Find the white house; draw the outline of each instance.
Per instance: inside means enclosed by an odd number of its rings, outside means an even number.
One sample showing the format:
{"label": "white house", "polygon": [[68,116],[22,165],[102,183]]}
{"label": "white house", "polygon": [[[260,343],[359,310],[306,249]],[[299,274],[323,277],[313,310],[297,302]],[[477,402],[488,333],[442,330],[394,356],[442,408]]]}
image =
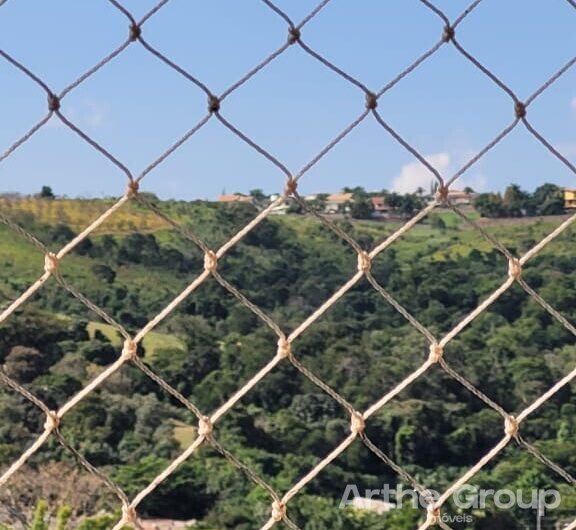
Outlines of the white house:
{"label": "white house", "polygon": [[347,210],[349,203],[353,202],[353,193],[337,193],[335,194],[331,194],[326,198],[325,213],[331,214],[335,213],[339,213]]}
{"label": "white house", "polygon": [[[288,198],[279,204],[275,206],[270,210],[270,214],[277,215],[286,215],[290,207],[290,202],[294,199]],[[273,194],[268,197],[271,204],[280,198],[280,194]]]}

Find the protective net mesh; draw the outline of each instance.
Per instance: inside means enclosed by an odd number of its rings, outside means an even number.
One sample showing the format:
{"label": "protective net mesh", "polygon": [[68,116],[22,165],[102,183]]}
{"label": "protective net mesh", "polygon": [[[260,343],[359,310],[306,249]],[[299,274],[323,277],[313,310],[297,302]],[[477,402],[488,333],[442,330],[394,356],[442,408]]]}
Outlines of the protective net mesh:
{"label": "protective net mesh", "polygon": [[[306,41],[306,25],[319,16],[330,0],[322,1],[300,21],[294,21],[271,0],[261,1],[286,23],[287,37],[286,42],[220,94],[214,94],[206,84],[162,53],[145,38],[146,23],[169,2],[163,0],[138,21],[118,0],[108,0],[110,8],[120,11],[126,18],[128,34],[124,42],[58,93],[7,50],[0,50],[0,57],[22,72],[46,93],[48,112],[0,156],[0,163],[29,140],[54,117],[122,171],[128,179],[126,194],[57,252],[53,254],[41,241],[0,212],[0,220],[37,247],[45,256],[44,272],[0,314],[0,323],[9,318],[52,277],[66,290],[120,332],[124,339],[124,346],[117,360],[57,410],[52,410],[41,400],[0,370],[0,381],[38,407],[46,416],[44,430],[35,441],[0,477],[0,488],[53,436],[88,472],[99,477],[117,496],[123,515],[114,528],[118,530],[126,524],[139,528],[138,505],[204,444],[209,444],[270,495],[270,516],[262,528],[267,529],[282,521],[290,528],[298,528],[286,512],[291,500],[357,439],[429,501],[420,530],[436,525],[451,528],[441,519],[442,508],[452,494],[475,475],[513,441],[555,472],[559,478],[575,485],[576,479],[521,436],[521,423],[576,377],[576,367],[525,409],[513,416],[450,366],[443,355],[446,345],[516,283],[546,311],[572,334],[576,335],[576,328],[523,280],[522,268],[576,220],[576,215],[571,216],[523,255],[517,257],[492,235],[449,200],[450,186],[516,128],[523,127],[554,156],[576,175],[576,167],[551,144],[529,121],[528,111],[541,95],[576,63],[576,55],[526,99],[521,100],[512,89],[462,46],[458,38],[458,29],[465,18],[471,17],[483,0],[474,1],[453,21],[430,0],[418,0],[422,7],[438,16],[439,40],[381,88],[372,89],[311,48]],[[60,275],[59,266],[66,256],[129,201],[135,201],[159,215],[204,253],[204,270],[178,295],[134,336]],[[269,361],[214,412],[202,411],[141,361],[137,349],[145,336],[174,311],[183,300],[211,277],[259,319],[278,337]],[[137,367],[196,416],[198,420],[197,438],[147,486],[131,500],[120,487],[93,465],[62,436],[58,426],[65,415],[127,363]],[[281,195],[218,249],[212,249],[199,237],[161,211],[138,191],[140,182],[209,122],[215,120],[280,169],[287,179]],[[208,102],[206,114],[183,136],[137,175],[124,164],[63,113],[62,107],[68,95],[131,46],[140,46],[156,59],[204,92]],[[219,274],[218,262],[245,236],[267,217],[272,210],[288,200],[294,200],[324,223],[357,252],[358,264],[348,281],[337,288],[333,294],[287,336],[282,327]],[[330,219],[311,209],[298,192],[299,180],[364,120],[374,120],[397,142],[430,171],[438,183],[435,200],[369,252]],[[382,287],[371,273],[371,262],[375,258],[439,206],[451,209],[490,242],[508,260],[508,271],[503,271],[502,284],[444,336],[435,336]],[[468,389],[502,417],[502,438],[488,453],[457,480],[437,499],[431,498],[427,489],[372,442],[364,430],[369,418],[433,366],[438,364],[447,375]],[[347,410],[350,418],[350,434],[285,492],[276,491],[250,467],[241,462],[216,440],[218,422],[252,389],[281,363],[289,363]],[[299,362],[291,344],[363,278],[429,342],[429,357],[402,381],[364,411],[358,411],[341,395]],[[510,123],[451,176],[443,175],[386,121],[378,109],[379,100],[393,87],[443,48],[451,46],[510,98]],[[230,122],[223,114],[227,98],[291,47],[296,47],[316,60],[319,68],[327,68],[352,85],[364,99],[357,117],[297,172],[290,171],[285,164]],[[565,528],[576,530],[576,519]],[[576,1],[566,0],[575,9]]]}

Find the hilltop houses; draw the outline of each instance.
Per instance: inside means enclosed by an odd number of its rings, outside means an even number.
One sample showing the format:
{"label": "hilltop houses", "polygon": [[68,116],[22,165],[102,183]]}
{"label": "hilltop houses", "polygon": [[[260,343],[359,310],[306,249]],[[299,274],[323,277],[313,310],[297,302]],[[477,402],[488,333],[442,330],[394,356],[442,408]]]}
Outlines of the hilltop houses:
{"label": "hilltop houses", "polygon": [[335,193],[327,196],[325,204],[324,213],[332,214],[339,213],[346,213],[349,209],[349,205],[354,201],[354,197],[353,193]]}
{"label": "hilltop houses", "polygon": [[225,203],[244,203],[253,204],[255,199],[251,196],[237,193],[238,194],[223,194],[218,197],[218,202]]}
{"label": "hilltop houses", "polygon": [[[218,202],[230,204],[243,203],[250,204],[261,210],[273,204],[270,213],[276,215],[285,215],[289,213],[305,213],[305,210],[311,210],[328,215],[351,215],[356,218],[382,220],[389,220],[402,219],[424,207],[426,203],[432,203],[435,198],[433,194],[400,194],[394,193],[378,195],[371,193],[359,188],[356,193],[345,187],[345,191],[337,193],[318,193],[302,196],[303,201],[307,204],[309,208],[304,208],[292,198],[285,201],[279,201],[282,195],[274,194],[267,196],[260,190],[255,190],[248,195],[238,193],[234,194],[223,194],[218,198]],[[449,190],[448,199],[453,205],[461,207],[471,206],[475,200],[476,194],[468,189],[465,190]],[[576,209],[576,190],[572,190],[572,204]]]}
{"label": "hilltop houses", "polygon": [[[329,215],[351,215],[355,202],[360,201],[366,202],[372,207],[372,219],[390,219],[398,217],[398,208],[390,205],[385,196],[371,196],[367,192],[364,198],[360,199],[352,192],[346,191],[337,193],[315,193],[302,196],[303,201],[307,204],[309,208],[303,208],[292,198],[272,206],[270,213],[274,215],[285,215],[289,213],[305,213],[306,209]],[[259,197],[237,193],[233,194],[223,194],[218,197],[218,203],[233,204],[243,203],[254,205],[260,210],[278,201],[282,195],[275,194]]]}
{"label": "hilltop houses", "polygon": [[467,191],[456,190],[450,189],[448,192],[448,200],[456,206],[463,206],[472,204],[475,194]]}
{"label": "hilltop houses", "polygon": [[[319,193],[317,194],[310,194],[303,197],[304,201],[309,204],[311,208],[318,209],[323,213],[328,214],[342,214],[350,212],[350,206],[354,201],[354,193],[341,193],[327,194]],[[254,197],[250,195],[238,194],[221,194],[218,199],[218,203],[247,203],[262,206],[262,204],[258,204]],[[278,215],[283,215],[289,212],[291,200],[288,200],[273,207],[271,213]],[[272,194],[266,198],[265,205],[270,204],[278,200],[280,196],[279,194]]]}
{"label": "hilltop houses", "polygon": [[388,217],[392,209],[386,202],[385,198],[380,196],[375,197],[370,197],[370,201],[372,204],[374,212],[373,215],[374,218],[379,219]]}
{"label": "hilltop houses", "polygon": [[[276,215],[286,215],[290,208],[290,204],[292,199],[286,200],[272,207],[269,213]],[[280,198],[280,194],[274,194],[269,196],[269,202],[272,203],[276,201]]]}
{"label": "hilltop houses", "polygon": [[576,189],[565,188],[564,191],[564,207],[567,209],[572,209],[576,208]]}

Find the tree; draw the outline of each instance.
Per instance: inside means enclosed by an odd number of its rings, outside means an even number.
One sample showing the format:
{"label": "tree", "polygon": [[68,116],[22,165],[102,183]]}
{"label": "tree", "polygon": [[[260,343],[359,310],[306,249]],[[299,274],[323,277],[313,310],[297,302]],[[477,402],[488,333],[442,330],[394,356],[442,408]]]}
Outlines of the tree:
{"label": "tree", "polygon": [[506,210],[503,203],[502,196],[498,193],[482,193],[477,196],[474,202],[474,206],[482,217],[495,218],[504,217]]}
{"label": "tree", "polygon": [[546,183],[536,188],[532,196],[531,201],[533,206],[533,210],[539,215],[560,215],[564,213],[564,202],[562,190],[559,186],[550,183]]}
{"label": "tree", "polygon": [[94,276],[108,284],[112,284],[116,277],[116,273],[108,265],[97,263],[92,266],[91,270]]}
{"label": "tree", "polygon": [[367,193],[364,187],[360,186],[356,186],[352,188],[348,187],[344,187],[342,190],[343,193],[351,193],[353,194],[355,199],[366,198],[367,194]]}
{"label": "tree", "polygon": [[31,530],[48,530],[48,526],[45,520],[46,513],[48,506],[47,500],[41,499],[37,502],[33,520],[31,526]]}
{"label": "tree", "polygon": [[316,200],[312,201],[312,206],[314,210],[318,212],[322,212],[325,210],[328,196],[329,195],[325,193],[321,193],[316,196]]}
{"label": "tree", "polygon": [[11,349],[5,360],[4,369],[9,376],[21,383],[29,383],[44,372],[48,367],[46,356],[41,354],[37,349],[23,346],[16,346]]}
{"label": "tree", "polygon": [[50,238],[53,243],[58,246],[62,246],[68,242],[76,236],[75,232],[66,224],[60,223],[50,230]]}
{"label": "tree", "polygon": [[59,509],[56,515],[56,530],[65,530],[68,523],[72,514],[71,508],[67,505],[62,505]]}
{"label": "tree", "polygon": [[374,212],[374,207],[371,201],[367,199],[363,198],[364,199],[358,199],[353,202],[351,206],[351,216],[356,219],[371,219]]}
{"label": "tree", "polygon": [[149,266],[157,266],[161,264],[160,255],[160,249],[153,234],[148,234],[144,235],[140,233],[132,233],[125,237],[118,252],[119,259],[124,263],[140,263]]}
{"label": "tree", "polygon": [[413,440],[416,430],[412,425],[404,424],[397,431],[395,435],[394,444],[395,458],[397,463],[403,463],[405,459],[409,460],[414,449]]}
{"label": "tree", "polygon": [[287,199],[288,208],[287,213],[290,214],[301,214],[303,213],[303,209],[300,203],[298,203],[295,199],[291,197]]}
{"label": "tree", "polygon": [[87,360],[98,365],[103,366],[110,364],[116,360],[119,354],[118,349],[113,346],[109,341],[104,342],[95,340],[90,342],[83,348],[82,352]]}
{"label": "tree", "polygon": [[526,215],[529,205],[529,194],[522,190],[518,184],[512,184],[506,188],[502,201],[502,204],[508,217],[521,217]]}
{"label": "tree", "polygon": [[397,208],[401,205],[402,201],[402,196],[395,192],[391,192],[388,196],[386,200],[387,204],[392,208]]}
{"label": "tree", "polygon": [[416,211],[420,210],[423,206],[423,199],[415,194],[406,194],[400,197],[400,203],[398,208],[400,212],[405,218],[409,218],[414,215]]}
{"label": "tree", "polygon": [[52,199],[56,198],[51,187],[44,185],[46,186],[42,186],[40,193],[40,198],[48,199]]}
{"label": "tree", "polygon": [[262,189],[257,188],[259,189],[256,189],[250,190],[249,195],[253,198],[254,202],[254,205],[258,207],[262,207],[266,204],[267,197],[262,190]]}

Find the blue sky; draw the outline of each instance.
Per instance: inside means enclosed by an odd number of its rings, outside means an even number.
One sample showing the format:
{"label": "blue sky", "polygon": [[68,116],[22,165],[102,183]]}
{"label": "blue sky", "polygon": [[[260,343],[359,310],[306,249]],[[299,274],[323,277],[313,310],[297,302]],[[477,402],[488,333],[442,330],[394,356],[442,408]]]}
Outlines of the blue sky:
{"label": "blue sky", "polygon": [[[194,125],[206,112],[205,94],[136,43],[64,98],[61,111],[137,174]],[[363,110],[364,94],[298,48],[293,46],[229,97],[222,105],[222,115],[296,173]],[[381,98],[378,109],[386,120],[448,177],[512,121],[514,108],[510,99],[448,44]],[[204,82],[215,93],[221,92],[286,41],[286,23],[259,0],[172,0],[143,26],[143,35],[149,43]],[[443,23],[417,0],[333,0],[302,31],[302,39],[312,48],[376,91],[438,40]],[[127,20],[106,0],[8,0],[0,9],[0,48],[27,66],[57,92],[123,42],[127,33]],[[457,29],[460,43],[509,85],[522,100],[576,54],[576,10],[565,0],[485,0]],[[261,188],[271,193],[283,188],[284,174],[213,119],[174,154],[142,180],[142,188],[166,198],[213,198],[223,191],[232,192]],[[76,196],[120,195],[125,187],[125,175],[60,123],[52,121],[0,164],[0,191],[36,192],[46,183],[58,193]],[[347,185],[406,191],[431,182],[431,176],[370,117],[301,179],[302,192],[335,191]],[[544,181],[576,186],[575,176],[520,126],[454,186],[470,185],[478,190],[501,189],[512,181],[530,190]],[[0,153],[9,147],[46,113],[45,93],[20,72],[0,57]],[[576,164],[576,65],[530,106],[528,116],[534,126],[571,161]],[[316,5],[316,1],[280,0],[276,3],[297,22]],[[452,20],[469,4],[462,0],[436,0]],[[126,0],[122,3],[138,18],[156,3],[149,0]]]}

